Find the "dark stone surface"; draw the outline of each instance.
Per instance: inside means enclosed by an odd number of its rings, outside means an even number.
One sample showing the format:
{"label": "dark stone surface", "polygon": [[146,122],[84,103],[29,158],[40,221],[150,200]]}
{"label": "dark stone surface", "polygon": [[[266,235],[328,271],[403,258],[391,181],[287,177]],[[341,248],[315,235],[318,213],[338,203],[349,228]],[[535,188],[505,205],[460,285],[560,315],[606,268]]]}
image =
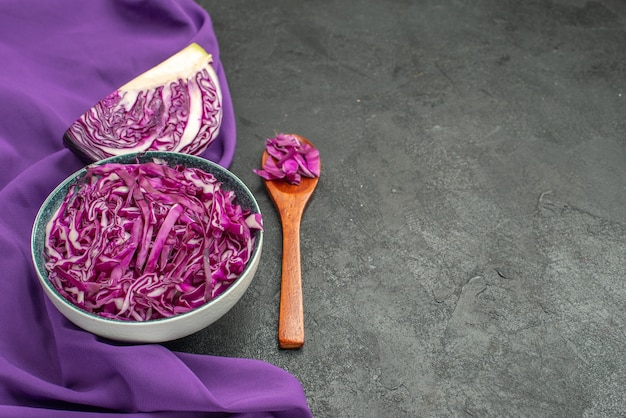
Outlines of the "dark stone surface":
{"label": "dark stone surface", "polygon": [[[216,324],[192,336],[166,345],[172,349],[217,355],[258,358],[282,367],[300,378],[316,417],[518,416],[601,417],[626,416],[626,117],[626,3],[618,0],[592,1],[443,0],[439,1],[199,1],[212,16],[237,115],[239,147],[231,169],[244,180],[259,199],[267,231],[263,258],[256,278],[243,300]],[[301,232],[307,343],[300,351],[279,351],[276,338],[280,272],[281,236],[279,220],[259,178],[250,171],[259,165],[265,138],[280,132],[295,132],[312,140],[321,151],[323,170],[318,189],[305,214]]]}

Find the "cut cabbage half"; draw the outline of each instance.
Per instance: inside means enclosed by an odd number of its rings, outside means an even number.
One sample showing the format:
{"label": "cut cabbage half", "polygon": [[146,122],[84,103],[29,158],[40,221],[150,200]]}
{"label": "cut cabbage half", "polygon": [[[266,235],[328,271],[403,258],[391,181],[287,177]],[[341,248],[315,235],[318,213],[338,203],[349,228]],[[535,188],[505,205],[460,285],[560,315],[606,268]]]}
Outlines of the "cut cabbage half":
{"label": "cut cabbage half", "polygon": [[212,66],[212,55],[194,43],[127,83],[100,101],[74,122],[64,135],[65,144],[86,161],[90,162],[116,155],[153,150],[178,152],[199,155],[215,140],[219,132],[222,119],[222,95],[217,76]]}

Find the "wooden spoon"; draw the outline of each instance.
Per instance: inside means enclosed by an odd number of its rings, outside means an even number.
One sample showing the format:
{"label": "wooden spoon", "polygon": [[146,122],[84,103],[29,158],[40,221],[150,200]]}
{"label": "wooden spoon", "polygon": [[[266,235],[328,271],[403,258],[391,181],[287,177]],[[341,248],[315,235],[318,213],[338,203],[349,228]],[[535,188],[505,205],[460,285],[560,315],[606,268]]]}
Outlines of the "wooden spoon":
{"label": "wooden spoon", "polygon": [[[318,183],[318,178],[311,178],[303,176],[299,185],[294,185],[282,180],[265,180],[265,186],[279,213],[282,222],[283,242],[282,273],[278,335],[279,347],[283,349],[297,349],[302,347],[304,343],[304,314],[302,288],[300,244],[300,224],[304,210]],[[298,135],[293,135],[302,143],[312,144],[307,139]],[[268,155],[266,150],[262,157],[262,165],[264,165]]]}

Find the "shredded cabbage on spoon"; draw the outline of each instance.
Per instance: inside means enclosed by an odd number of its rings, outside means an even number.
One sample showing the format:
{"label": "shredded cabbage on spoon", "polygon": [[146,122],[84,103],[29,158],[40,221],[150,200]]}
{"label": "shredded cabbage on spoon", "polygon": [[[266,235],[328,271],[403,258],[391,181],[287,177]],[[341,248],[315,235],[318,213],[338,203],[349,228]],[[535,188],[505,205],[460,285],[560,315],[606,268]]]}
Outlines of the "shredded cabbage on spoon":
{"label": "shredded cabbage on spoon", "polygon": [[161,160],[146,163],[126,164],[111,163],[89,166],[82,180],[71,186],[65,198],[47,226],[45,243],[46,267],[49,272],[49,280],[66,299],[84,310],[108,318],[139,321],[169,317],[187,312],[206,303],[223,292],[241,275],[253,251],[255,240],[254,230],[262,229],[261,214],[242,209],[237,203],[235,193],[225,189],[213,175],[200,169],[178,165],[171,167]]}
{"label": "shredded cabbage on spoon", "polygon": [[268,156],[261,170],[255,169],[252,171],[266,180],[284,180],[292,184],[296,185],[300,184],[302,176],[312,178],[320,176],[320,162],[319,151],[310,144],[299,141],[296,136],[282,133],[275,137],[266,139],[266,149]]}

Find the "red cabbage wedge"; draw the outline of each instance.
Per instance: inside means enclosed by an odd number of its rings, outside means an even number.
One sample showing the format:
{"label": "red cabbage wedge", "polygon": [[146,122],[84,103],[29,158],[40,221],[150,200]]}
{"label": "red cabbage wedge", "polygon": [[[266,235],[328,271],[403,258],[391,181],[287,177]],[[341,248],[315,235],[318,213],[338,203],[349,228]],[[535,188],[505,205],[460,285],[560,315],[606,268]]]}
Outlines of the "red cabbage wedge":
{"label": "red cabbage wedge", "polygon": [[222,119],[222,96],[218,78],[212,66],[212,56],[197,44],[193,43],[163,62],[140,75],[101,100],[74,122],[64,135],[64,143],[84,160],[90,162],[116,155],[153,150],[178,152],[199,155],[215,140],[219,132]]}
{"label": "red cabbage wedge", "polygon": [[262,230],[262,215],[245,210],[237,203],[235,193],[225,189],[213,175],[200,169],[178,165],[171,167],[161,160],[146,163],[128,164],[111,163],[89,166],[85,176],[70,187],[62,203],[46,227],[45,254],[49,280],[65,299],[87,311],[111,319],[142,321],[169,317],[187,312],[208,302],[226,290],[243,272],[254,250],[255,230]]}

